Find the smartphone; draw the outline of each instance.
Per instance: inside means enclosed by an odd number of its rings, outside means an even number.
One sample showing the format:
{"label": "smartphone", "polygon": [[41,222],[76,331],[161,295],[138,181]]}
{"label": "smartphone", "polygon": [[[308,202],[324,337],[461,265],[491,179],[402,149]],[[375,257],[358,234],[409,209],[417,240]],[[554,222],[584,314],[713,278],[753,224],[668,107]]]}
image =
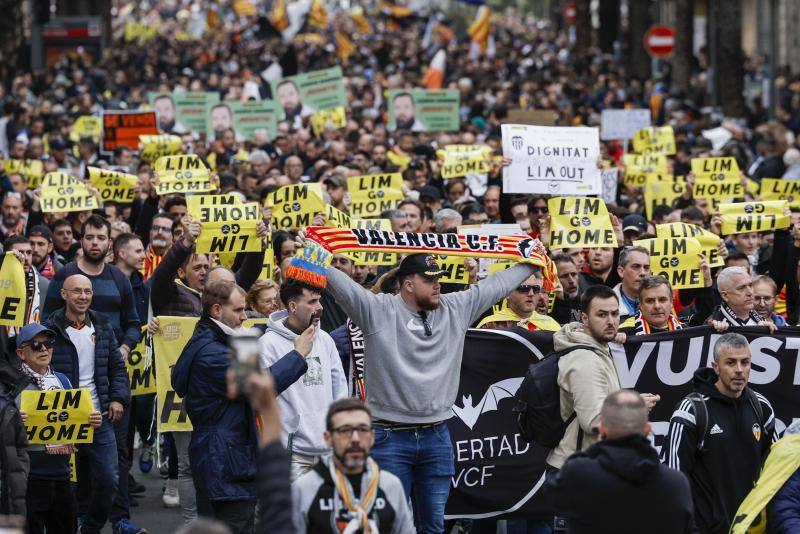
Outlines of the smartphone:
{"label": "smartphone", "polygon": [[259,359],[258,340],[261,334],[260,330],[253,328],[237,330],[229,339],[230,356],[237,386],[240,392],[247,393],[246,380],[253,373],[259,372]]}

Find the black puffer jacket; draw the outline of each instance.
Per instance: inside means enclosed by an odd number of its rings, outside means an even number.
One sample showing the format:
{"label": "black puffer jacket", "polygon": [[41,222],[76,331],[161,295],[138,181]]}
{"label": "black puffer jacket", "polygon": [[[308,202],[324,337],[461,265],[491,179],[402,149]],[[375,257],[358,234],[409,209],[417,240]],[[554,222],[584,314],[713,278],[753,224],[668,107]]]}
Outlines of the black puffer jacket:
{"label": "black puffer jacket", "polygon": [[[26,499],[27,479],[30,467],[27,449],[27,436],[15,400],[17,396],[27,385],[28,381],[4,355],[0,360],[0,514],[26,515]],[[3,329],[2,341],[8,343],[5,326]]]}

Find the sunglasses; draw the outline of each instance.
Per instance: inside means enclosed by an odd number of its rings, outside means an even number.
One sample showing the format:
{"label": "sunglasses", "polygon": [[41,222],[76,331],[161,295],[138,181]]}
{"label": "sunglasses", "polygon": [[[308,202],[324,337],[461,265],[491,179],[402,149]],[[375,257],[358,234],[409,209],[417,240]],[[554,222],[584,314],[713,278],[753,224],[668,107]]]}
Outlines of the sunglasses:
{"label": "sunglasses", "polygon": [[538,285],[521,285],[516,288],[516,291],[525,294],[529,293],[531,290],[535,294],[541,293],[542,287]]}
{"label": "sunglasses", "polygon": [[548,208],[547,206],[541,207],[535,207],[535,206],[530,208],[530,212],[533,213],[540,213],[545,214],[543,213],[548,213]]}
{"label": "sunglasses", "polygon": [[32,350],[37,352],[43,349],[49,349],[53,348],[54,344],[53,340],[48,339],[44,341],[34,340],[28,345]]}

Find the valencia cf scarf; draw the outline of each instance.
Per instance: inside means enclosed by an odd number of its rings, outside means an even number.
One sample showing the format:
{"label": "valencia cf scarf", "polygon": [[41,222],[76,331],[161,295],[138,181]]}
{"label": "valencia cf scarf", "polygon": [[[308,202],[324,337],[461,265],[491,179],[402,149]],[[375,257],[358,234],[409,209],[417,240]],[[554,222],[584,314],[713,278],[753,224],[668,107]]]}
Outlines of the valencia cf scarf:
{"label": "valencia cf scarf", "polygon": [[[640,310],[635,316],[634,322],[635,334],[633,335],[646,335],[652,333],[653,330],[651,326],[643,317]],[[659,331],[673,331],[684,328],[679,319],[671,313],[668,318],[666,328],[662,330],[656,330]]]}
{"label": "valencia cf scarf", "polygon": [[364,383],[364,358],[365,352],[363,331],[352,320],[348,318],[346,322],[346,330],[348,337],[348,341],[350,356],[350,374],[349,387],[350,395],[365,401],[366,397]]}

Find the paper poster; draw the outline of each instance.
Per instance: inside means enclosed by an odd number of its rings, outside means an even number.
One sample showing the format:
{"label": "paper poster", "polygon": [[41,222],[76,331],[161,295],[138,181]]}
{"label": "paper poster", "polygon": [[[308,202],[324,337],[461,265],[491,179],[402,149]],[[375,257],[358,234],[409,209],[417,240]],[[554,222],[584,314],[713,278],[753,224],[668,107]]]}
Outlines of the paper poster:
{"label": "paper poster", "polygon": [[551,216],[550,229],[550,249],[584,247],[582,248],[617,247],[617,241],[606,206],[602,199],[587,197],[557,197],[548,199],[548,210]]}
{"label": "paper poster", "polygon": [[313,130],[316,135],[321,136],[327,128],[331,128],[337,130],[345,127],[347,122],[345,107],[337,107],[329,109],[314,112],[311,118],[310,123]]}
{"label": "paper poster", "polygon": [[395,209],[405,196],[402,189],[403,183],[402,175],[398,173],[387,174],[347,177],[348,191],[351,196],[350,215],[355,218],[364,218],[379,217],[385,210]]}
{"label": "paper poster", "polygon": [[652,220],[653,216],[653,211],[656,206],[663,205],[671,206],[675,200],[683,195],[686,189],[687,185],[683,177],[675,177],[675,180],[649,180],[645,182],[643,192],[645,203],[646,216],[648,220]]}
{"label": "paper poster", "polygon": [[277,135],[277,124],[280,112],[276,102],[269,100],[257,101],[256,100],[244,102],[225,102],[220,105],[229,105],[233,115],[233,128],[239,137],[245,140],[251,141],[255,139],[255,133],[259,130],[265,130],[271,140]]}
{"label": "paper poster", "polygon": [[628,140],[632,139],[637,131],[649,127],[651,123],[651,115],[649,109],[604,109],[601,113],[601,123],[600,136],[601,140]]}
{"label": "paper poster", "polygon": [[204,205],[197,207],[197,211],[191,213],[192,217],[202,224],[202,231],[196,242],[196,252],[201,253],[213,253],[262,252],[263,240],[257,236],[257,226],[261,220],[260,206],[255,202],[241,204],[232,204]]}
{"label": "paper poster", "polygon": [[156,406],[158,432],[177,431],[191,431],[193,427],[185,408],[182,398],[175,393],[171,380],[171,370],[176,363],[194,331],[198,317],[181,317],[159,316],[159,330],[153,337],[156,372],[157,401]]}
{"label": "paper poster", "polygon": [[492,148],[486,145],[447,145],[444,150],[437,151],[437,155],[441,155],[442,159],[440,173],[443,179],[462,177],[472,173],[487,173],[491,171],[492,165]]}
{"label": "paper poster", "polygon": [[340,67],[313,71],[282,79],[272,81],[271,85],[273,100],[277,101],[279,112],[278,121],[292,121],[298,116],[305,118],[311,116],[314,112],[339,107],[347,108],[342,71]]}
{"label": "paper poster", "polygon": [[619,173],[620,169],[616,167],[601,170],[602,190],[601,197],[606,204],[615,204],[617,200],[617,193],[619,181]]}
{"label": "paper poster", "polygon": [[86,184],[63,172],[52,172],[46,174],[43,180],[41,192],[41,208],[44,213],[69,212],[95,210],[100,207],[96,197],[90,192]]}
{"label": "paper poster", "polygon": [[654,238],[634,241],[633,246],[642,246],[648,250],[651,260],[651,271],[653,275],[664,277],[669,281],[673,289],[681,289],[700,288],[704,287],[705,281],[700,267],[702,247],[696,238]]}
{"label": "paper poster", "polygon": [[152,163],[156,161],[163,156],[174,155],[181,154],[183,143],[179,136],[167,134],[161,134],[157,135],[143,135],[139,137],[140,145],[140,156],[142,160]]}
{"label": "paper poster", "polygon": [[265,206],[272,206],[272,220],[276,228],[297,228],[310,226],[313,218],[316,213],[325,211],[325,205],[321,183],[310,183],[284,186],[267,197]]}
{"label": "paper poster", "polygon": [[146,357],[146,346],[147,336],[143,335],[141,341],[129,353],[125,361],[128,375],[131,387],[131,395],[134,396],[156,393],[155,368],[153,360],[148,361]]}
{"label": "paper poster", "polygon": [[93,167],[87,167],[88,171],[89,179],[93,186],[99,191],[101,199],[105,202],[110,201],[125,203],[132,203],[136,197],[136,188],[138,184],[138,177],[135,175]]}
{"label": "paper poster", "polygon": [[511,164],[503,168],[503,193],[547,194],[556,195],[587,195],[600,194],[602,190],[601,171],[598,167],[599,153],[598,128],[570,127],[548,127],[510,124],[501,125],[503,155],[511,160]]}
{"label": "paper poster", "polygon": [[633,141],[633,150],[638,154],[650,155],[655,154],[672,155],[676,154],[676,149],[674,131],[671,126],[665,126],[661,127],[649,127],[639,130],[634,134]]}
{"label": "paper poster", "polygon": [[724,259],[718,252],[721,239],[718,235],[696,225],[682,222],[672,222],[674,223],[660,224],[656,225],[656,235],[660,238],[694,238],[700,243],[701,251],[712,268],[724,266]]}
{"label": "paper poster", "polygon": [[111,155],[116,147],[126,147],[135,151],[139,145],[139,135],[158,135],[157,119],[155,111],[139,111],[103,110],[102,115],[103,127],[100,152]]}
{"label": "paper poster", "polygon": [[790,227],[790,216],[783,213],[788,204],[786,200],[771,200],[773,201],[730,203],[721,203],[719,209],[722,219],[722,234],[727,235],[767,231],[786,228]]}
{"label": "paper poster", "polygon": [[158,159],[154,166],[154,171],[158,179],[157,194],[161,195],[192,192],[197,193],[213,191],[215,188],[211,182],[210,172],[197,155],[183,155],[165,156]]}
{"label": "paper poster", "polygon": [[398,130],[416,132],[455,132],[459,130],[460,124],[459,110],[460,106],[460,95],[457,89],[432,90],[422,89],[398,89],[388,91],[388,130],[393,131]]}
{"label": "paper poster", "polygon": [[219,101],[219,92],[192,92],[170,93],[158,93],[150,92],[147,97],[158,118],[159,131],[179,133],[185,132],[204,133],[209,136],[213,133],[210,114],[211,107]]}
{"label": "paper poster", "polygon": [[94,434],[94,429],[89,422],[89,417],[95,410],[88,387],[79,389],[37,390],[23,390],[21,394],[20,409],[28,415],[24,424],[29,444],[71,444],[80,443],[89,444],[93,442]]}
{"label": "paper poster", "polygon": [[779,179],[765,178],[761,181],[760,193],[759,195],[762,200],[785,200],[790,207],[800,207],[800,181],[795,181]]}
{"label": "paper poster", "polygon": [[698,180],[702,179],[710,181],[740,181],[740,170],[736,159],[732,157],[712,157],[708,158],[691,158],[691,169]]}
{"label": "paper poster", "polygon": [[7,159],[3,161],[3,168],[7,174],[17,173],[21,175],[26,179],[29,189],[36,189],[41,183],[44,173],[44,166],[42,160],[36,160],[26,159],[22,160],[14,159]]}
{"label": "paper poster", "polygon": [[742,197],[745,195],[745,188],[738,176],[734,178],[721,175],[719,177],[711,178],[700,178],[696,179],[693,189],[693,197],[717,202],[727,199]]}
{"label": "paper poster", "polygon": [[25,323],[27,297],[25,269],[22,264],[12,252],[0,253],[0,325],[7,327],[22,327]]}

